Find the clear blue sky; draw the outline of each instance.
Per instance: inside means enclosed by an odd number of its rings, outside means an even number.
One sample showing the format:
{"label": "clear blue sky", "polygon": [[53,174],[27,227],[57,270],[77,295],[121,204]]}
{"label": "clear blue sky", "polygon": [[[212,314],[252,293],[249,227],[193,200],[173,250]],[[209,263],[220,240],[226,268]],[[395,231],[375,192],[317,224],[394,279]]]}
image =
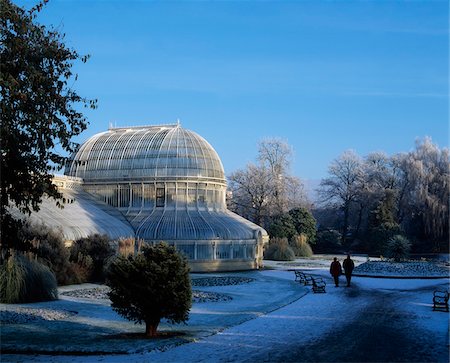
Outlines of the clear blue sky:
{"label": "clear blue sky", "polygon": [[[255,159],[258,139],[276,136],[286,139],[295,149],[294,174],[304,179],[317,179],[325,177],[329,163],[346,149],[353,149],[361,155],[382,149],[389,154],[413,149],[415,139],[428,135],[442,147],[448,146],[448,81],[449,6],[447,1],[246,1],[65,1],[51,0],[37,20],[45,24],[52,24],[66,34],[66,43],[81,52],[92,56],[88,63],[75,66],[80,78],[74,85],[81,95],[98,99],[99,109],[87,113],[90,125],[77,141],[83,141],[95,133],[106,130],[110,121],[120,126],[147,124],[174,123],[178,117],[183,126],[200,134],[212,144],[221,157],[227,174]],[[19,1],[28,8],[36,2]]]}

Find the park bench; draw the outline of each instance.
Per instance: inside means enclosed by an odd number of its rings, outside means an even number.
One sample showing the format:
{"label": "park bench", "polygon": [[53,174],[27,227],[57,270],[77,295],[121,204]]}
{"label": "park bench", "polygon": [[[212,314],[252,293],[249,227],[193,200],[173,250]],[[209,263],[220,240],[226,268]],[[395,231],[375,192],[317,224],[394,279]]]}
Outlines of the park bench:
{"label": "park bench", "polygon": [[299,270],[293,269],[288,271],[293,271],[295,275],[295,281],[305,285],[312,285],[312,277]]}
{"label": "park bench", "polygon": [[298,270],[291,270],[294,271],[295,277],[295,281],[302,283],[304,283],[304,273],[302,271]]}
{"label": "park bench", "polygon": [[326,285],[325,281],[321,278],[312,278],[312,289],[314,293],[323,293],[327,292],[325,290]]}
{"label": "park bench", "polygon": [[304,284],[305,286],[309,285],[313,285],[313,281],[314,281],[313,277],[310,275],[308,275],[304,274],[305,278],[304,280]]}
{"label": "park bench", "polygon": [[448,303],[449,299],[449,295],[448,291],[436,290],[435,292],[434,290],[433,303],[433,311],[440,310],[444,310],[448,312],[449,312],[449,307]]}

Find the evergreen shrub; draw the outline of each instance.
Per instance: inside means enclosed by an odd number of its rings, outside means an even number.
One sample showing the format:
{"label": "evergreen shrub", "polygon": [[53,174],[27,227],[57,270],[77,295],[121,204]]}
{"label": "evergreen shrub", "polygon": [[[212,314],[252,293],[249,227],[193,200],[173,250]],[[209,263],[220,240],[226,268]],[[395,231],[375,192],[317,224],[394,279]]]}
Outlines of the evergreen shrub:
{"label": "evergreen shrub", "polygon": [[342,247],[341,239],[341,235],[338,231],[330,229],[327,229],[318,231],[317,236],[317,241],[314,247],[314,253],[335,253],[340,251]]}
{"label": "evergreen shrub", "polygon": [[109,296],[113,310],[129,320],[146,324],[146,336],[153,337],[157,335],[157,328],[161,319],[165,318],[171,323],[178,323],[187,321],[192,302],[192,295],[188,263],[186,258],[178,252],[174,247],[163,243],[153,246],[146,246],[142,248],[142,252],[136,255],[123,256],[119,255],[112,260],[106,272],[106,283],[111,289]]}

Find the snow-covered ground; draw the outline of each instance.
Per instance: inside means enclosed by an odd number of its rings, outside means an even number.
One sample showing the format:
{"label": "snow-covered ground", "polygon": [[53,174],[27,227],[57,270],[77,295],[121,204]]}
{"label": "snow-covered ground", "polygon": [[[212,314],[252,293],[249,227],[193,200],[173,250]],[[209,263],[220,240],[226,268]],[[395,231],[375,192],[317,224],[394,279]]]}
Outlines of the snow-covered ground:
{"label": "snow-covered ground", "polygon": [[[313,294],[310,288],[294,283],[294,274],[286,269],[301,266],[305,261],[295,261],[296,265],[286,265],[268,262],[272,269],[262,271],[227,274],[200,275],[192,277],[225,276],[236,276],[254,279],[250,282],[237,285],[201,287],[205,291],[230,295],[232,300],[194,304],[188,325],[175,326],[174,330],[182,331],[186,334],[177,338],[150,343],[139,340],[122,339],[122,343],[117,344],[117,340],[111,340],[111,335],[119,329],[126,331],[142,331],[142,326],[133,326],[113,313],[105,300],[93,300],[68,297],[53,303],[28,304],[21,307],[53,308],[62,311],[77,311],[76,317],[68,316],[61,323],[59,334],[65,333],[75,345],[79,331],[87,332],[91,346],[89,350],[99,353],[107,347],[113,352],[112,344],[121,347],[127,347],[129,354],[105,354],[77,356],[49,355],[24,355],[2,354],[2,361],[26,362],[30,361],[43,362],[205,362],[306,361],[310,362],[341,361],[413,361],[448,362],[449,314],[445,312],[432,312],[432,296],[435,289],[449,289],[449,279],[393,279],[354,277],[350,288],[334,287],[328,274],[329,258],[309,262],[301,269],[327,280],[327,294]],[[31,334],[22,325],[6,326],[2,327],[2,350],[12,347]],[[44,341],[55,322],[33,325],[32,334],[43,336],[35,342],[55,346],[57,342]],[[104,341],[93,338],[100,330]],[[8,335],[26,333],[15,340]],[[356,264],[366,263],[367,258],[361,258]],[[163,325],[162,330],[168,330],[169,326]]]}

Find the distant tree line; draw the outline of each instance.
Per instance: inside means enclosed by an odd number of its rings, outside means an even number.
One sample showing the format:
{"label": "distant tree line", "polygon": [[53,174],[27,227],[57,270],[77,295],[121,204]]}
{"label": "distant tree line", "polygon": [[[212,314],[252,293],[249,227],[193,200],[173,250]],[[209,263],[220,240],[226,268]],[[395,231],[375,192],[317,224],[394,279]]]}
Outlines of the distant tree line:
{"label": "distant tree line", "polygon": [[350,250],[380,254],[386,250],[388,241],[395,235],[404,235],[412,244],[412,252],[439,252],[448,251],[449,227],[449,148],[440,149],[429,137],[416,142],[415,149],[409,152],[389,156],[382,152],[369,153],[366,157],[361,157],[353,151],[346,151],[331,163],[328,170],[328,176],[321,181],[319,189],[319,203],[314,209],[314,214],[318,222],[318,230],[319,248]]}
{"label": "distant tree line", "polygon": [[297,246],[300,240],[312,246],[315,252],[363,252],[373,254],[384,254],[391,250],[390,242],[400,236],[411,243],[412,252],[448,252],[449,227],[449,148],[440,148],[429,138],[417,141],[414,150],[389,156],[382,152],[374,152],[362,157],[349,149],[329,164],[328,176],[322,180],[318,189],[319,200],[314,206],[307,200],[301,180],[289,173],[293,150],[285,141],[274,138],[260,141],[257,162],[233,173],[229,177],[228,207],[233,211],[265,228],[269,233],[272,243],[279,244],[277,252],[289,259],[293,256],[289,248],[299,251]]}

